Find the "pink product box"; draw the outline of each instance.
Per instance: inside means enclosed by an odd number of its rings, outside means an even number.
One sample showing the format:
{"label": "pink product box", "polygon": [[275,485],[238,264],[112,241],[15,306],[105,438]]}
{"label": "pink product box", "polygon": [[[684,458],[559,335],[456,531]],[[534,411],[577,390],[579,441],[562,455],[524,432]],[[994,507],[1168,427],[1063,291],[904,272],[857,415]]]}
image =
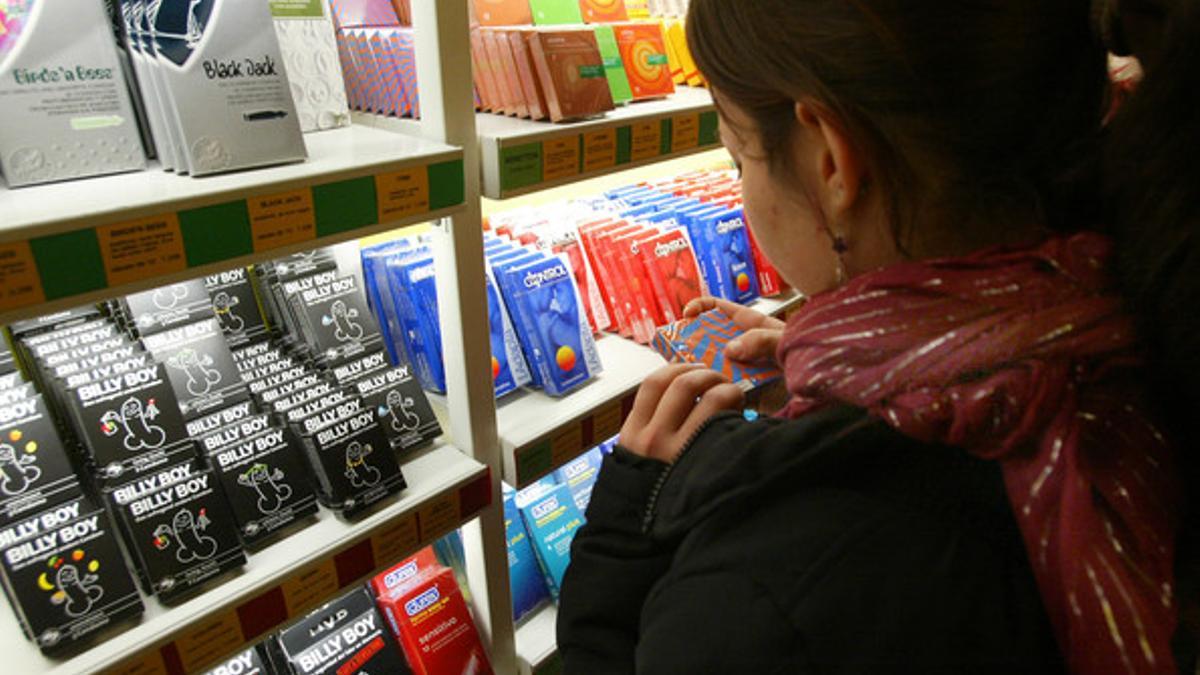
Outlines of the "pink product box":
{"label": "pink product box", "polygon": [[353,54],[349,36],[340,29],[337,34],[337,42],[339,58],[344,76],[344,81],[348,104],[351,109],[360,109],[360,95],[359,91],[361,84],[358,74],[358,67]]}
{"label": "pink product box", "polygon": [[360,57],[360,76],[363,81],[363,109],[368,112],[380,112],[384,95],[384,81],[379,61],[376,56],[375,49],[376,45],[380,43],[378,33],[380,29],[364,29],[358,32],[357,51]]}
{"label": "pink product box", "polygon": [[417,116],[415,45],[411,29],[405,28],[379,29],[378,40],[372,39],[371,45],[374,57],[378,67],[381,98],[376,112],[400,116]]}
{"label": "pink product box", "polygon": [[337,27],[346,29],[357,28],[391,26],[400,26],[400,21],[391,0],[329,0],[331,11]]}

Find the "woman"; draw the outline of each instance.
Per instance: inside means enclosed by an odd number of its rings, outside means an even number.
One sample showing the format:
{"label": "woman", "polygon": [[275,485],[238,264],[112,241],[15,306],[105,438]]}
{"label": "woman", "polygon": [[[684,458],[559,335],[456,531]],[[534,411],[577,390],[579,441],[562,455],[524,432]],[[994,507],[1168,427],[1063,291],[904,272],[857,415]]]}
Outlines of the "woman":
{"label": "woman", "polygon": [[[1105,108],[1105,53],[1090,27],[1098,15],[1143,36],[1167,16],[1194,28],[1196,0],[1181,0],[1169,15],[1142,0],[1125,12],[1065,0],[911,3],[888,0],[692,0],[688,31],[698,64],[713,85],[725,144],[743,171],[747,215],[764,249],[786,279],[813,300],[786,325],[711,299],[689,309],[694,313],[717,304],[751,330],[729,354],[747,361],[775,354],[793,398],[779,419],[749,423],[738,414],[741,392],[710,371],[674,365],[648,378],[600,477],[563,586],[558,641],[568,673],[968,672],[1172,672],[1192,657],[1182,639],[1172,648],[1179,604],[1174,567],[1176,533],[1185,509],[1173,450],[1160,426],[1147,375],[1184,351],[1178,331],[1161,327],[1179,309],[1153,304],[1143,332],[1168,336],[1147,370],[1135,323],[1117,292],[1113,241],[1097,232],[1101,199],[1093,188],[1091,158]],[[1145,299],[1166,285],[1181,299],[1196,288],[1183,262],[1159,254],[1159,264],[1122,266],[1132,299]],[[1125,189],[1106,211],[1123,219],[1154,216],[1164,231],[1192,230],[1192,210],[1145,207],[1145,192]],[[1113,142],[1109,167],[1133,152]],[[1147,122],[1118,120],[1119,133]],[[1157,151],[1180,154],[1178,146],[1163,142]]]}

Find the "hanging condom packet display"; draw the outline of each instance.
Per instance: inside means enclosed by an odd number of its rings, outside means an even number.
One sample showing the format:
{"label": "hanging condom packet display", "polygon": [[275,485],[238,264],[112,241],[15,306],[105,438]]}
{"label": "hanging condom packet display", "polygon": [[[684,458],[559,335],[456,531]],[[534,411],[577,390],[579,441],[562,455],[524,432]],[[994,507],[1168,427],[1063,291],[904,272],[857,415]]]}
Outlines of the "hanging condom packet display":
{"label": "hanging condom packet display", "polygon": [[144,5],[163,86],[177,119],[180,142],[192,175],[198,176],[303,160],[307,155],[268,3],[230,0],[155,0]]}
{"label": "hanging condom packet display", "polygon": [[9,186],[14,187],[142,169],[146,163],[137,120],[103,4],[94,0],[6,0],[0,7],[0,97],[4,102],[4,124],[0,126],[0,168]]}
{"label": "hanging condom packet display", "polygon": [[165,365],[185,418],[191,419],[246,398],[246,390],[216,318],[210,318],[205,320],[145,337],[142,342],[152,354]]}
{"label": "hanging condom packet display", "polygon": [[107,494],[146,591],[167,602],[175,600],[207,581],[245,564],[246,558],[239,543],[237,524],[213,471],[198,468],[193,461],[172,466],[117,487]]}
{"label": "hanging condom packet display", "polygon": [[9,524],[0,531],[0,555],[5,589],[26,636],[35,642],[44,653],[53,654],[110,625],[141,614],[144,607],[127,568],[108,515],[83,497],[76,497]]}

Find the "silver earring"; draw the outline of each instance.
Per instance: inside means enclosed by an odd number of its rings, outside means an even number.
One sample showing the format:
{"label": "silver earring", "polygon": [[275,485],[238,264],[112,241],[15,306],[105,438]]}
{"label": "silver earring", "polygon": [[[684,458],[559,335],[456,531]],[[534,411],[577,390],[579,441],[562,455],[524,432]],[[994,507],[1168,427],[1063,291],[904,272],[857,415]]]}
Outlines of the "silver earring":
{"label": "silver earring", "polygon": [[845,284],[847,280],[847,274],[844,256],[849,251],[849,246],[846,240],[842,235],[830,232],[833,242],[833,249],[837,256],[836,281],[837,285],[841,286]]}

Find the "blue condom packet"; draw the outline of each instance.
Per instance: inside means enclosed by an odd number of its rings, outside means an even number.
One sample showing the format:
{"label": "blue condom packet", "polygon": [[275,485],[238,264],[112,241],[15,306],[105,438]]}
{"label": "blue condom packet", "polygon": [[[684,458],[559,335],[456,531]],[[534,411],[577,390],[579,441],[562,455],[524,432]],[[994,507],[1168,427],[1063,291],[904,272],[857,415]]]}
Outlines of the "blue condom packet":
{"label": "blue condom packet", "polygon": [[386,264],[389,283],[396,312],[401,323],[417,376],[426,390],[442,393],[446,391],[445,371],[441,344],[440,317],[437,302],[435,268],[432,255],[425,251],[408,256],[390,259]]}
{"label": "blue condom packet", "polygon": [[369,307],[376,317],[390,361],[394,365],[400,365],[411,361],[403,339],[404,332],[396,312],[387,278],[386,264],[389,259],[413,249],[412,243],[408,240],[401,240],[362,249],[361,254],[364,281]]}
{"label": "blue condom packet", "polygon": [[541,377],[545,391],[552,396],[563,396],[589,381],[601,372],[602,368],[594,340],[574,278],[566,261],[558,256],[547,256],[542,260],[509,268],[505,273],[508,285],[512,289],[532,353],[531,364]]}
{"label": "blue condom packet", "polygon": [[583,526],[584,520],[567,485],[559,485],[519,509],[521,513],[552,596],[557,600],[565,571],[569,564],[571,543],[578,529]]}
{"label": "blue condom packet", "polygon": [[513,601],[513,619],[518,621],[531,614],[539,607],[549,600],[549,593],[522,517],[515,503],[516,494],[514,489],[503,483],[503,503],[506,532],[510,578],[510,585]]}
{"label": "blue condom packet", "polygon": [[488,302],[489,330],[492,358],[491,364],[495,395],[498,398],[531,383],[532,379],[507,308],[489,272],[486,281],[486,290]]}
{"label": "blue condom packet", "polygon": [[520,312],[523,310],[517,301],[517,296],[506,274],[512,267],[544,259],[546,254],[521,249],[495,258],[490,261],[490,269],[497,288],[508,312],[522,352],[527,363],[531,380],[529,384],[535,388],[543,388],[542,373],[533,365],[533,345]]}
{"label": "blue condom packet", "polygon": [[754,262],[742,209],[730,209],[712,213],[706,212],[697,215],[695,229],[708,251],[708,257],[713,276],[710,280],[710,290],[718,296],[738,303],[745,304],[759,297],[758,277]]}

